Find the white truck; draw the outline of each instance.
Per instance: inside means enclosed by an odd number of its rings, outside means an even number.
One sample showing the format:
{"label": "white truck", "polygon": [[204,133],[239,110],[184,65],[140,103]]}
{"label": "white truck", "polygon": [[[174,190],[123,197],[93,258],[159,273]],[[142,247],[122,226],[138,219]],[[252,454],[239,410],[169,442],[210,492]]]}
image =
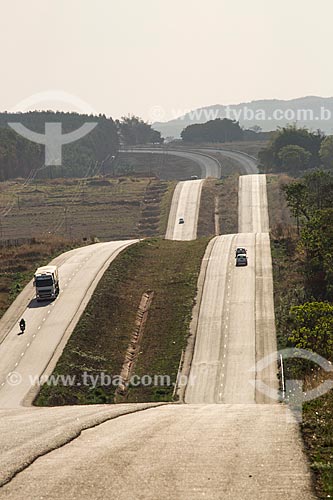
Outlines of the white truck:
{"label": "white truck", "polygon": [[37,301],[46,300],[52,300],[56,298],[59,293],[59,277],[58,270],[57,266],[45,266],[37,269],[34,276],[34,285],[36,289],[36,297]]}

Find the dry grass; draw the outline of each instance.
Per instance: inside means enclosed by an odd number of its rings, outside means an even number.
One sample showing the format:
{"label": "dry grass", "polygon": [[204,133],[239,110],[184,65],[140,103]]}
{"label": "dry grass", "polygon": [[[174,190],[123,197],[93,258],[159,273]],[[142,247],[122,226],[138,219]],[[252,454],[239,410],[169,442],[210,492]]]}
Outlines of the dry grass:
{"label": "dry grass", "polygon": [[203,185],[200,208],[198,222],[198,237],[209,236],[215,235],[215,222],[216,200],[217,202],[217,212],[219,223],[219,234],[232,234],[238,232],[238,181],[239,177],[237,174],[220,180],[212,179],[207,179]]}
{"label": "dry grass", "polygon": [[[49,234],[54,234],[70,239],[78,239],[96,237],[102,240],[128,239],[139,235],[139,225],[144,205],[144,200],[147,188],[159,183],[155,179],[143,178],[124,177],[115,179],[107,178],[93,178],[86,181],[75,179],[39,180],[32,186],[23,187],[23,181],[16,181],[0,183],[0,212],[13,202],[13,206],[6,217],[2,217],[0,227],[0,239],[43,237]],[[157,211],[159,217],[159,205]]]}
{"label": "dry grass", "polygon": [[201,176],[201,169],[196,163],[188,159],[169,154],[166,152],[162,154],[144,153],[137,154],[133,153],[123,153],[119,155],[117,162],[117,171],[126,170],[130,169],[134,175],[156,176],[158,178],[164,180],[184,180],[188,179],[193,175]]}
{"label": "dry grass", "polygon": [[270,228],[273,238],[276,236],[278,238],[284,234],[290,233],[294,232],[295,221],[287,205],[285,195],[282,189],[283,185],[288,184],[294,180],[290,177],[284,174],[279,175],[270,174],[266,175],[267,183],[268,208],[269,214]]}

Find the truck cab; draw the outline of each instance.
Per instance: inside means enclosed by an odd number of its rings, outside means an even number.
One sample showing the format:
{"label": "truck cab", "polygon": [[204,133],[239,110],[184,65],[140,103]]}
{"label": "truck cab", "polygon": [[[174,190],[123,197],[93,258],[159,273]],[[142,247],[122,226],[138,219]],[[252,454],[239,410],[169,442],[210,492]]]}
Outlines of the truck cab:
{"label": "truck cab", "polygon": [[46,300],[52,300],[56,298],[59,293],[59,283],[58,270],[57,266],[45,266],[37,269],[34,276],[34,285],[36,289],[36,297],[37,301]]}

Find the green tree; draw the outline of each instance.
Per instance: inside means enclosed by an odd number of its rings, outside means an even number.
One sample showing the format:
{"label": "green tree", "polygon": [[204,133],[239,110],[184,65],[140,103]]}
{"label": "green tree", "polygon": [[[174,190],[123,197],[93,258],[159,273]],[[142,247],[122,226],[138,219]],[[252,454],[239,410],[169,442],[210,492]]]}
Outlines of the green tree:
{"label": "green tree", "polygon": [[140,118],[136,116],[131,116],[127,117],[123,116],[120,121],[117,121],[117,124],[121,139],[125,145],[137,145],[151,143],[163,143],[160,132],[155,130],[146,122],[145,122]]}
{"label": "green tree", "polygon": [[295,145],[288,145],[281,148],[278,154],[278,157],[281,162],[281,166],[284,171],[291,173],[296,173],[301,170],[305,170],[308,166],[310,162],[311,158],[311,153],[303,148],[299,146]]}
{"label": "green tree", "polygon": [[306,185],[302,182],[294,182],[283,186],[287,201],[287,204],[295,218],[297,222],[297,229],[299,234],[300,224],[300,220],[302,216],[309,221],[308,208],[308,193]]}
{"label": "green tree", "polygon": [[195,124],[187,126],[181,133],[181,137],[184,142],[214,142],[212,143],[220,142],[222,143],[230,141],[241,140],[243,139],[243,131],[238,122],[224,118],[224,119],[217,118],[219,119],[211,120],[202,124]]}
{"label": "green tree", "polygon": [[333,169],[333,136],[329,136],[324,139],[321,145],[320,152],[319,152],[323,165],[328,168]]}
{"label": "green tree", "polygon": [[301,232],[301,245],[305,252],[305,263],[304,272],[307,288],[314,297],[324,299],[333,300],[333,269],[332,265],[333,257],[333,207],[321,210],[317,210],[303,228]]}
{"label": "green tree", "polygon": [[299,306],[293,306],[290,310],[290,322],[292,330],[288,340],[295,347],[312,351],[330,360],[333,358],[333,305],[326,302],[308,302]]}
{"label": "green tree", "polygon": [[268,147],[259,152],[259,161],[260,159],[262,170],[270,172],[280,172],[283,168],[283,161],[288,159],[284,155],[280,156],[281,151],[288,146],[297,146],[301,148],[311,155],[304,159],[308,160],[306,166],[302,162],[298,162],[298,169],[293,167],[293,175],[306,168],[315,168],[320,166],[321,162],[319,155],[319,151],[324,137],[320,131],[316,132],[311,132],[305,128],[298,128],[294,126],[290,126],[281,128],[273,135]]}

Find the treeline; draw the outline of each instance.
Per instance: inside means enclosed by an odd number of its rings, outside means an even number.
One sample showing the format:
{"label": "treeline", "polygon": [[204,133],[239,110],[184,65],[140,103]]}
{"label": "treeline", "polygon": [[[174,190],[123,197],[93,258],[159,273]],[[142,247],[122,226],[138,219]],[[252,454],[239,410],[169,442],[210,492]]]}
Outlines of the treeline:
{"label": "treeline", "polygon": [[299,237],[297,249],[299,253],[303,272],[304,288],[303,303],[291,307],[287,323],[289,331],[289,341],[293,346],[314,351],[333,362],[333,269],[332,265],[333,245],[333,173],[322,170],[318,170],[307,174],[299,180],[284,186],[285,193],[288,205],[296,218]]}
{"label": "treeline", "polygon": [[44,151],[42,147],[21,137],[12,130],[7,128],[0,128],[0,181],[18,177],[22,177],[26,178],[35,168],[43,163],[44,159]]}
{"label": "treeline", "polygon": [[124,117],[116,121],[117,126],[121,142],[126,146],[148,144],[162,144],[163,140],[161,137],[161,133],[155,130],[146,122],[140,118],[136,116]]}
{"label": "treeline", "polygon": [[[113,120],[102,115],[97,116],[72,113],[41,111],[42,112],[12,113],[0,113],[0,179],[5,180],[17,177],[27,177],[31,171],[37,171],[36,177],[55,177],[59,176],[68,177],[81,177],[94,170],[96,162],[109,161],[117,152],[119,148],[119,141],[116,124]],[[56,122],[62,124],[62,133],[65,134],[76,130],[86,122],[97,122],[97,126],[88,134],[79,140],[62,147],[62,165],[43,168],[45,155],[43,146],[25,139],[11,129],[8,124],[13,122],[20,123],[30,130],[43,134],[45,133],[45,123],[52,123]]]}
{"label": "treeline", "polygon": [[187,126],[181,133],[181,137],[184,142],[201,143],[205,143],[209,142],[214,143],[221,143],[238,141],[266,140],[270,137],[271,133],[261,132],[260,127],[254,127],[255,130],[245,130],[240,127],[239,122],[225,118],[223,119],[217,118],[219,119],[211,120],[202,124],[195,124]]}
{"label": "treeline", "polygon": [[[36,177],[42,178],[49,177],[81,177],[111,171],[113,158],[117,155],[120,144],[131,145],[163,142],[160,133],[152,129],[150,125],[136,116],[124,117],[115,121],[103,115],[96,116],[73,113],[46,111],[38,112],[34,111],[25,113],[0,113],[0,181],[20,177],[26,178],[31,172],[35,172]],[[86,122],[97,122],[97,126],[89,133],[77,141],[62,146],[62,166],[50,166],[44,168],[45,149],[43,145],[39,145],[24,138],[8,126],[13,122],[22,124],[28,129],[38,133],[45,134],[45,123],[62,123],[62,134],[69,133],[78,129]]]}
{"label": "treeline", "polygon": [[279,129],[273,136],[267,148],[263,149],[259,154],[259,158],[261,165],[261,170],[267,173],[285,172],[296,177],[306,170],[322,167],[333,169],[333,136],[327,137],[319,131],[312,132],[305,128],[298,128],[295,126],[290,126]]}

